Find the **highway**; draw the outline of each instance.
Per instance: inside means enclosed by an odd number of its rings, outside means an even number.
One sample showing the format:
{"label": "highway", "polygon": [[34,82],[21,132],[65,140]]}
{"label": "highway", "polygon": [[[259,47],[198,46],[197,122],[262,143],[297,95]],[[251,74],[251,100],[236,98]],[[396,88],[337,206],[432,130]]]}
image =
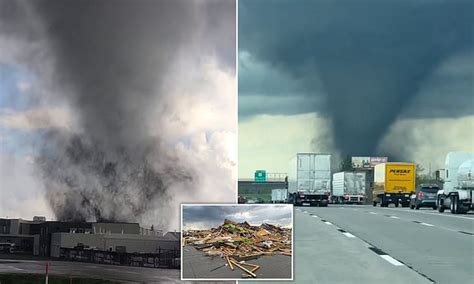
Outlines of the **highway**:
{"label": "highway", "polygon": [[411,210],[407,208],[384,208],[361,205],[329,205],[329,207],[295,207],[294,223],[295,229],[295,282],[333,283],[398,283],[472,283],[474,276],[474,214],[454,215],[446,212],[442,213],[429,209]]}

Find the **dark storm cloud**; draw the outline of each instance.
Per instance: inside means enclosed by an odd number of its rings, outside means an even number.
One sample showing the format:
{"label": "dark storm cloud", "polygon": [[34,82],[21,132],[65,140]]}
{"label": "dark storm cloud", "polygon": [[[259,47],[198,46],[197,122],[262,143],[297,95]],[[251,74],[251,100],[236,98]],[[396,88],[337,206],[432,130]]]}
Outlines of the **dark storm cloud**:
{"label": "dark storm cloud", "polygon": [[[463,0],[447,1],[280,1],[251,1],[241,0],[239,4],[239,51],[246,51],[257,60],[267,65],[269,69],[277,69],[293,80],[300,81],[309,96],[321,96],[324,104],[318,104],[314,110],[323,112],[333,120],[336,147],[345,153],[362,154],[372,153],[389,127],[399,115],[418,116],[432,112],[415,108],[410,113],[406,112],[425,81],[447,60],[456,55],[473,49],[474,1]],[[464,92],[438,97],[437,115],[450,117],[473,114],[472,102],[467,84]],[[250,94],[255,83],[239,79],[239,88]],[[421,103],[416,102],[421,109],[425,106]],[[274,93],[265,93],[271,98]]]}
{"label": "dark storm cloud", "polygon": [[237,222],[247,222],[254,225],[259,225],[263,223],[277,224],[283,226],[291,225],[292,207],[287,205],[260,205],[240,206],[236,205],[224,206],[217,205],[205,206],[185,206],[183,208],[183,226],[186,227],[199,225],[198,226],[207,228],[216,227],[220,225],[227,219]]}
{"label": "dark storm cloud", "polygon": [[[59,98],[67,100],[80,126],[72,132],[56,130],[44,134],[44,145],[38,153],[37,161],[48,192],[48,197],[57,218],[63,220],[102,219],[136,221],[144,214],[160,208],[165,212],[173,193],[168,190],[173,185],[179,184],[191,191],[199,186],[199,178],[184,157],[176,157],[163,142],[162,132],[150,134],[150,129],[161,123],[161,119],[174,104],[179,104],[179,98],[169,98],[163,86],[166,77],[181,53],[194,55],[202,61],[206,61],[209,57],[216,58],[222,68],[233,70],[235,66],[235,1],[137,0],[59,0],[17,1],[1,0],[2,14],[2,33],[27,38],[33,36],[44,38],[45,48],[50,51],[51,58],[46,59],[54,68],[53,84],[60,90]],[[171,84],[186,84],[177,76]],[[168,221],[164,219],[155,221],[163,224]],[[41,69],[36,69],[37,74],[41,74]]]}

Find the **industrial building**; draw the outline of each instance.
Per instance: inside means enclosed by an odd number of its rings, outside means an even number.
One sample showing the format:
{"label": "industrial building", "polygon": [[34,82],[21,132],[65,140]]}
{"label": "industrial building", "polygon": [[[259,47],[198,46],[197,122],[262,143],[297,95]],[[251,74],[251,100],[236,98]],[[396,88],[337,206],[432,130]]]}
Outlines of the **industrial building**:
{"label": "industrial building", "polygon": [[98,250],[103,251],[133,253],[157,253],[161,250],[179,250],[179,240],[168,239],[164,237],[154,236],[147,236],[135,234],[92,234],[62,233],[53,233],[51,237],[51,257],[60,257],[60,248],[73,248],[82,246],[88,249]]}
{"label": "industrial building", "polygon": [[15,251],[37,255],[39,254],[39,250],[40,228],[41,221],[30,221],[19,219],[0,219],[0,243],[9,243],[14,245]]}
{"label": "industrial building", "polygon": [[9,243],[14,245],[14,252],[44,256],[59,257],[61,249],[84,248],[104,251],[126,253],[156,253],[162,249],[169,250],[179,250],[179,233],[174,232],[170,232],[164,235],[162,231],[140,227],[139,223],[109,222],[73,222],[47,221],[43,218],[39,217],[35,217],[33,221],[18,219],[0,219],[0,243]]}

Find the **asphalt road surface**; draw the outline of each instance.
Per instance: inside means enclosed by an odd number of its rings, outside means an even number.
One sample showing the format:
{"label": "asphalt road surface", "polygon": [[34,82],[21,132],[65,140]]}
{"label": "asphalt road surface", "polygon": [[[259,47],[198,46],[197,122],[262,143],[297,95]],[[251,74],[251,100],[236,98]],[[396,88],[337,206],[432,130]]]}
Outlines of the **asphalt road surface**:
{"label": "asphalt road surface", "polygon": [[[236,267],[232,270],[226,266],[226,260],[218,256],[214,257],[207,256],[201,251],[197,250],[191,246],[187,246],[183,248],[183,279],[241,279],[243,273],[245,276],[245,272]],[[276,255],[272,256],[265,256],[245,261],[247,263],[259,265],[259,269],[255,271],[257,278],[264,279],[291,279],[291,257],[283,255]]]}
{"label": "asphalt road surface", "polygon": [[453,215],[449,213],[439,213],[431,209],[411,210],[407,208],[385,208],[355,205],[328,206],[330,207],[295,207],[294,223],[295,235],[295,271],[294,278],[296,283],[474,283],[474,214]]}
{"label": "asphalt road surface", "polygon": [[385,208],[353,205],[351,206],[307,207],[297,207],[295,211],[295,258],[296,280],[313,280],[319,283],[349,283],[356,280],[361,283],[473,283],[474,275],[474,214],[454,215],[446,212],[442,214],[432,209],[411,210],[407,208]]}
{"label": "asphalt road surface", "polygon": [[[58,261],[49,261],[49,268],[50,274],[66,276],[71,275],[79,277],[103,279],[115,281],[119,281],[125,283],[144,283],[179,282],[179,275],[180,271],[177,269],[161,269],[137,267],[131,267],[112,265],[85,263]],[[0,259],[0,273],[33,273],[44,274],[46,261],[30,260],[10,260]]]}

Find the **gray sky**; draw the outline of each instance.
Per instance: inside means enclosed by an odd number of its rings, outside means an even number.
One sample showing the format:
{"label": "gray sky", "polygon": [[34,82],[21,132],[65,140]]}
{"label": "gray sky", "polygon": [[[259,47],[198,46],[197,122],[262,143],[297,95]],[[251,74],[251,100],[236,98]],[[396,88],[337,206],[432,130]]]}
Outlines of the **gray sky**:
{"label": "gray sky", "polygon": [[235,0],[190,0],[42,0],[36,1],[0,0],[0,168],[2,175],[0,182],[0,216],[30,219],[35,215],[45,215],[49,219],[61,219],[137,221],[165,229],[176,229],[179,225],[179,203],[199,201],[228,202],[235,201],[236,155],[236,124],[235,57],[236,51]]}
{"label": "gray sky", "polygon": [[[239,177],[249,177],[256,168],[287,172],[288,160],[298,151],[330,151],[336,154],[359,156],[387,156],[392,159],[440,164],[448,150],[473,150],[473,131],[464,131],[474,120],[473,78],[474,70],[474,2],[467,0],[444,0],[430,1],[408,0],[399,1],[345,0],[337,1],[315,0],[243,1],[239,2]],[[456,141],[446,143],[442,137],[433,138],[428,130],[442,131],[455,129]],[[428,157],[423,153],[426,148],[442,157]],[[258,143],[251,137],[256,131],[265,142]],[[282,139],[287,146],[277,148],[267,143],[283,144]],[[429,135],[429,140],[419,138]],[[439,125],[442,120],[446,127]]]}
{"label": "gray sky", "polygon": [[228,219],[238,223],[246,221],[252,225],[260,225],[263,223],[267,223],[287,227],[292,227],[292,206],[288,205],[232,205],[224,206],[218,205],[202,206],[200,205],[190,206],[183,205],[183,227],[185,230],[192,229],[207,229],[216,227],[223,224],[224,220]]}

